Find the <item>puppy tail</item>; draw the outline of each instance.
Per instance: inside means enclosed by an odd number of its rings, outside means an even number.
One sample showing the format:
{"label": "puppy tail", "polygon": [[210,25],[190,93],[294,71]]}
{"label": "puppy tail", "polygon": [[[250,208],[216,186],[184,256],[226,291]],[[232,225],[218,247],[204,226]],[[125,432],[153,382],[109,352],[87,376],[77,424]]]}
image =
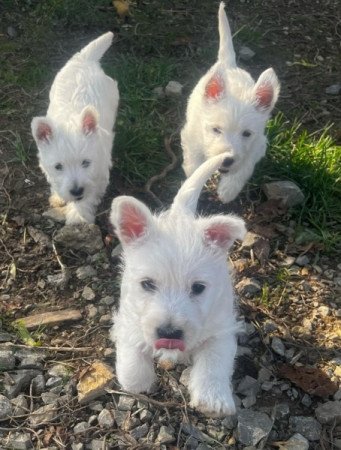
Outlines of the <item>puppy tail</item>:
{"label": "puppy tail", "polygon": [[111,45],[113,37],[113,32],[107,32],[91,42],[76,55],[79,56],[86,60],[95,61],[99,61],[101,58]]}
{"label": "puppy tail", "polygon": [[228,153],[223,153],[211,158],[206,161],[198,168],[195,171],[183,184],[175,197],[170,211],[178,212],[179,211],[195,214],[199,197],[202,189],[206,182],[211,176],[222,164],[224,159],[229,156]]}
{"label": "puppy tail", "polygon": [[224,64],[229,68],[236,67],[236,58],[234,49],[233,45],[231,32],[227,17],[225,11],[225,6],[224,2],[220,2],[218,17],[219,23],[219,32],[220,42],[218,56],[218,61]]}

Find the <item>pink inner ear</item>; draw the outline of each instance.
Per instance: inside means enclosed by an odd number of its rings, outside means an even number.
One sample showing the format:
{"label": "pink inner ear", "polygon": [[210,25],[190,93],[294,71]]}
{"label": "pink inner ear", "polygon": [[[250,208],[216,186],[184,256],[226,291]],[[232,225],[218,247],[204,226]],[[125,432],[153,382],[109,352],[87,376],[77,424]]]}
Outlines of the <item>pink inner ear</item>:
{"label": "pink inner ear", "polygon": [[85,114],[83,117],[82,122],[82,128],[85,135],[92,133],[96,130],[97,125],[97,121],[93,113],[88,111]]}
{"label": "pink inner ear", "polygon": [[228,227],[224,224],[217,223],[212,225],[207,229],[205,231],[205,238],[209,243],[213,243],[223,247],[230,243],[231,239],[230,233]]}
{"label": "pink inner ear", "polygon": [[37,139],[41,141],[45,141],[47,142],[51,139],[52,135],[52,130],[48,123],[44,122],[40,122],[38,125],[37,129],[36,134]]}
{"label": "pink inner ear", "polygon": [[122,213],[120,223],[120,229],[123,240],[127,243],[141,236],[145,233],[147,226],[147,220],[143,213],[133,205],[127,204],[122,207]]}
{"label": "pink inner ear", "polygon": [[214,100],[218,100],[222,95],[224,91],[224,83],[220,75],[214,75],[209,81],[206,85],[205,90],[205,97],[208,99]]}
{"label": "pink inner ear", "polygon": [[271,85],[267,84],[263,84],[258,87],[256,91],[257,105],[262,108],[269,108],[271,105],[273,97],[273,89]]}

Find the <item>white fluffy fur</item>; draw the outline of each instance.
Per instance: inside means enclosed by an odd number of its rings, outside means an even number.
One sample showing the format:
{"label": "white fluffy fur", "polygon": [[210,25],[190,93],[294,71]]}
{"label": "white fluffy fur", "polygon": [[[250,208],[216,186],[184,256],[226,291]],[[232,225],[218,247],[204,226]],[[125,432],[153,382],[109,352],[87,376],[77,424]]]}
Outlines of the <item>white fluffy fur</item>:
{"label": "white fluffy fur", "polygon": [[56,76],[50,91],[50,102],[46,117],[36,117],[32,120],[31,129],[38,148],[40,166],[51,187],[50,205],[54,207],[66,204],[66,223],[94,222],[95,212],[109,181],[109,172],[111,165],[111,152],[114,135],[113,131],[119,100],[119,94],[116,81],[106,75],[100,66],[99,60],[112,43],[113,33],[109,32],[93,41],[71,58]]}
{"label": "white fluffy fur", "polygon": [[[117,348],[116,369],[119,382],[125,390],[137,393],[150,390],[155,378],[153,358],[163,361],[184,361],[191,359],[193,363],[189,386],[192,406],[207,414],[214,415],[234,414],[235,407],[230,384],[233,370],[236,347],[236,332],[238,328],[234,306],[234,297],[226,259],[226,251],[236,239],[242,239],[245,232],[244,221],[232,215],[219,215],[208,217],[195,217],[196,204],[202,186],[215,170],[219,168],[226,154],[221,154],[207,161],[183,184],[169,210],[154,216],[145,205],[132,197],[122,196],[113,200],[111,219],[123,247],[123,270],[119,311],[114,316],[114,324],[111,334]],[[184,334],[185,351],[163,349],[155,350],[156,329],[168,325],[182,330]],[[190,294],[193,283],[199,281],[207,286],[200,295]],[[146,291],[140,283],[146,279],[151,279],[155,285],[155,292]]]}
{"label": "white fluffy fur", "polygon": [[[218,191],[220,199],[225,203],[232,201],[239,193],[252,174],[256,163],[265,155],[266,147],[266,139],[264,132],[266,123],[279,95],[280,85],[275,73],[271,67],[262,73],[256,83],[246,71],[237,67],[230,29],[224,9],[224,3],[220,3],[219,14],[219,26],[220,44],[218,56],[218,60],[200,80],[194,89],[189,99],[187,108],[186,123],[181,133],[181,141],[184,159],[183,168],[187,177],[208,158],[226,151],[234,161],[227,173],[222,175]],[[217,95],[207,95],[207,92],[214,92],[214,83],[220,87]],[[242,136],[245,131],[249,132],[250,136]]]}

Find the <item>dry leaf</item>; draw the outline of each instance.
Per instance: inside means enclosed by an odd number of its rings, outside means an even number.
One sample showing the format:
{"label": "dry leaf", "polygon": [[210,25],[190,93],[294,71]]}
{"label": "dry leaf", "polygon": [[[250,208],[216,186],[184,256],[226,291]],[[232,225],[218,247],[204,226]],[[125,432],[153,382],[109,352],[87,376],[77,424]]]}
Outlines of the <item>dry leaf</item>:
{"label": "dry leaf", "polygon": [[112,3],[116,10],[116,11],[120,18],[121,19],[123,20],[130,15],[129,6],[129,0],[113,0]]}
{"label": "dry leaf", "polygon": [[337,384],[331,381],[331,380],[321,369],[302,366],[293,366],[286,364],[282,364],[278,370],[278,374],[282,377],[288,379],[297,386],[301,388],[305,392],[309,394],[324,398],[333,395],[338,389]]}

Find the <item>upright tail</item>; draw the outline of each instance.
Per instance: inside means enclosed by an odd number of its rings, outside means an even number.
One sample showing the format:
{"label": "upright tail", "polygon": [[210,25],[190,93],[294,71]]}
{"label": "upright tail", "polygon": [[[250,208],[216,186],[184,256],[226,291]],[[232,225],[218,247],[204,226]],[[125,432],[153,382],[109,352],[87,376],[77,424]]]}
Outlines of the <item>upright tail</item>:
{"label": "upright tail", "polygon": [[171,208],[171,212],[178,211],[180,210],[186,213],[195,214],[200,193],[204,185],[211,175],[221,166],[224,159],[229,156],[228,153],[223,153],[211,158],[206,161],[198,168],[195,171],[183,184],[175,197]]}
{"label": "upright tail", "polygon": [[225,11],[225,6],[224,2],[220,2],[218,17],[219,23],[219,34],[220,40],[218,56],[218,61],[223,63],[229,68],[236,67],[236,59],[235,52],[233,46],[232,37],[230,28]]}
{"label": "upright tail", "polygon": [[101,58],[111,45],[113,37],[113,32],[107,32],[91,42],[76,55],[88,60],[93,61],[99,61]]}

